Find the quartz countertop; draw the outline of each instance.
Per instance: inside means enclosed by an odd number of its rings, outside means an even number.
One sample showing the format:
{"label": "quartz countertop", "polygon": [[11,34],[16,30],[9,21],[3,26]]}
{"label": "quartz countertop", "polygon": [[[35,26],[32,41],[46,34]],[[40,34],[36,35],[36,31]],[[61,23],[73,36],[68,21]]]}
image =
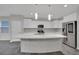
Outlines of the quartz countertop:
{"label": "quartz countertop", "polygon": [[67,37],[61,34],[53,33],[46,33],[42,34],[34,33],[22,33],[24,34],[20,34],[15,37],[18,38],[22,40],[23,39],[42,39],[55,38],[65,38]]}

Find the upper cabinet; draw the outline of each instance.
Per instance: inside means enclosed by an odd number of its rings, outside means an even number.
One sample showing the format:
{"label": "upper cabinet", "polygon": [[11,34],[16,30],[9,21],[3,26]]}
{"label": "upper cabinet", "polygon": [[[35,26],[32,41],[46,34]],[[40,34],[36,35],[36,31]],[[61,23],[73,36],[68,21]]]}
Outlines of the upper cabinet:
{"label": "upper cabinet", "polygon": [[35,28],[34,23],[33,25],[32,19],[24,19],[23,24],[25,29],[26,28]]}
{"label": "upper cabinet", "polygon": [[44,25],[44,28],[62,28],[62,22],[60,20],[52,21],[35,21],[31,19],[24,19],[24,28],[38,28],[36,27],[40,24]]}
{"label": "upper cabinet", "polygon": [[66,22],[73,21],[77,20],[77,13],[75,12],[73,13],[68,15],[63,18],[65,19],[61,22]]}

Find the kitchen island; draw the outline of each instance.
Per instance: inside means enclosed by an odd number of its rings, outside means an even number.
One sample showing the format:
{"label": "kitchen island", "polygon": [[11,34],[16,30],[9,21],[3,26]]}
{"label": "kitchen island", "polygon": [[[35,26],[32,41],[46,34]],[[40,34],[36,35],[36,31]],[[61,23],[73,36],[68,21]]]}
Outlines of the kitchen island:
{"label": "kitchen island", "polygon": [[45,53],[50,52],[61,51],[62,43],[63,38],[65,38],[67,37],[61,34],[56,34],[52,33],[54,34],[50,33],[40,34],[34,33],[30,33],[32,34],[23,34],[18,36],[19,39],[21,39],[21,52],[24,53]]}

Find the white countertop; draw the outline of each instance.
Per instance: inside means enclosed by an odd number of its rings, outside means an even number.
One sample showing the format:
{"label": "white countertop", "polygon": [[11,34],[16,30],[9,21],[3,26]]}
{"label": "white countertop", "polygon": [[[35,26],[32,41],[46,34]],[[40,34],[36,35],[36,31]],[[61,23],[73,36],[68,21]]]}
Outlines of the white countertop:
{"label": "white countertop", "polygon": [[22,33],[24,34],[20,34],[16,36],[16,38],[23,39],[42,39],[55,38],[65,38],[67,37],[61,34],[51,33],[38,34],[36,33]]}

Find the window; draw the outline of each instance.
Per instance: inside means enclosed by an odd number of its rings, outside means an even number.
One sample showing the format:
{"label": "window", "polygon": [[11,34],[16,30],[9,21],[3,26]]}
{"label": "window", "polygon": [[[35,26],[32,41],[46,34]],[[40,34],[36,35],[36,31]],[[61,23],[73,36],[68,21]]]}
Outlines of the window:
{"label": "window", "polygon": [[3,19],[2,21],[1,19],[0,26],[0,32],[4,33],[8,33],[9,29],[9,24],[8,19]]}

